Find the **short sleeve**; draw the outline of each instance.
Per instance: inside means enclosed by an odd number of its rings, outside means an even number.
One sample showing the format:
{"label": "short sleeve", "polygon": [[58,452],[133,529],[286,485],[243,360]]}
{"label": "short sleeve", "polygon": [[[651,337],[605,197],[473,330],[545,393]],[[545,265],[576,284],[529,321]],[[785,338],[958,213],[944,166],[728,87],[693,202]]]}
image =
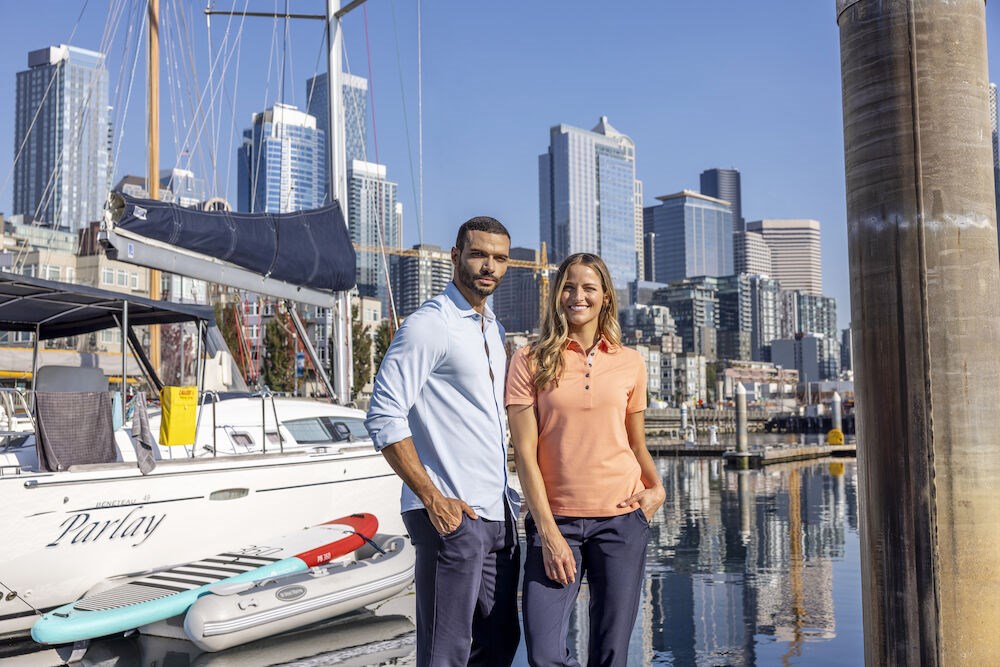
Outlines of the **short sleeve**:
{"label": "short sleeve", "polygon": [[632,391],[630,392],[626,408],[626,413],[632,413],[644,411],[647,407],[647,369],[644,361],[638,353],[634,353],[633,357],[635,368],[635,381]]}
{"label": "short sleeve", "polygon": [[535,403],[535,394],[529,360],[530,356],[530,347],[524,347],[517,350],[514,354],[508,370],[505,393],[505,406],[516,405],[531,405]]}

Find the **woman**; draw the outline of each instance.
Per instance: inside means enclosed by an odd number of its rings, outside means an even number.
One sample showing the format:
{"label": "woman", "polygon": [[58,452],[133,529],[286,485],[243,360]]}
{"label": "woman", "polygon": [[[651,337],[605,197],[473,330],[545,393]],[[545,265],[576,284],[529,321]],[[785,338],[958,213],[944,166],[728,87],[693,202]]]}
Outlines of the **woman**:
{"label": "woman", "polygon": [[525,522],[527,548],[523,586],[523,622],[530,665],[579,665],[567,649],[568,624],[583,575],[587,577],[590,593],[589,665],[625,665],[630,635],[637,615],[650,518],[662,504],[666,494],[645,444],[646,368],[638,352],[622,346],[615,291],[606,265],[596,254],[580,253],[569,256],[559,268],[549,306],[542,320],[540,341],[515,353],[508,371],[506,402],[518,473],[530,513]]}

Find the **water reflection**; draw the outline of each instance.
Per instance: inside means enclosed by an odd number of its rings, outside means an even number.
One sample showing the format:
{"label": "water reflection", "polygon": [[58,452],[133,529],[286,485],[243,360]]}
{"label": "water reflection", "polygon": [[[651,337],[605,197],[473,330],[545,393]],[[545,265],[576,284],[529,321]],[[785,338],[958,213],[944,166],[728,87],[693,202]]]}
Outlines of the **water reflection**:
{"label": "water reflection", "polygon": [[[863,665],[856,465],[853,459],[797,462],[740,472],[726,469],[720,459],[659,457],[656,461],[667,490],[667,502],[651,523],[649,555],[643,597],[630,649],[629,665]],[[183,654],[184,641],[135,638],[105,647],[108,654],[90,653],[93,665],[241,665],[413,665],[412,595],[402,600],[407,609],[387,607],[380,617],[361,618],[215,654]],[[587,636],[585,620],[589,598],[583,586],[568,638],[577,655],[586,655]],[[515,663],[519,667],[527,665],[522,648]]]}

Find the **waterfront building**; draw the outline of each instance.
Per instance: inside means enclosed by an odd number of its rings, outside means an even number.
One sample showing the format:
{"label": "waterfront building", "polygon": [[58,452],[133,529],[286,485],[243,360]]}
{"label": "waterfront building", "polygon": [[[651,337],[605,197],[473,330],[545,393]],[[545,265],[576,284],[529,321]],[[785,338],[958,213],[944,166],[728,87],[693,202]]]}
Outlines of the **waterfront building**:
{"label": "waterfront building", "polygon": [[317,127],[316,118],[290,105],[275,103],[272,108],[252,115],[252,127],[244,131],[243,142],[238,151],[238,210],[242,212],[261,213],[281,213],[318,208],[323,205],[327,177],[324,165],[324,132]]}
{"label": "waterfront building", "polygon": [[391,264],[394,301],[399,318],[406,317],[417,309],[422,303],[443,291],[452,278],[451,253],[436,245],[419,244],[412,247],[416,254],[396,257]]}
{"label": "waterfront building", "polygon": [[647,391],[650,396],[658,397],[662,396],[661,389],[661,353],[658,345],[648,345],[638,344],[633,346],[639,353],[645,364],[647,372]]}
{"label": "waterfront building", "polygon": [[717,279],[719,311],[718,358],[725,360],[750,360],[752,356],[753,308],[751,281],[751,274],[739,273]]}
{"label": "waterfront building", "polygon": [[779,320],[781,290],[778,281],[767,276],[750,274],[749,278],[750,286],[751,314],[752,318],[750,348],[751,346],[751,359],[755,361],[770,361],[770,344],[772,340],[780,337]]}
{"label": "waterfront building", "polygon": [[770,250],[761,233],[743,231],[734,233],[734,273],[746,273],[771,276],[772,272],[772,259]]}
{"label": "waterfront building", "polygon": [[718,281],[710,277],[699,277],[684,280],[656,291],[653,300],[654,304],[668,307],[675,322],[677,335],[681,338],[684,352],[703,356],[713,361],[718,358],[717,351],[717,333],[719,325]]}
{"label": "waterfront building", "polygon": [[702,194],[718,199],[729,202],[733,216],[733,232],[743,231],[745,224],[742,214],[741,193],[741,183],[740,172],[734,168],[712,168],[702,172],[700,176],[700,190]]}
{"label": "waterfront building", "polygon": [[[507,270],[506,274],[492,295],[492,308],[496,316],[507,332],[530,332],[537,329],[539,322],[540,304],[539,279],[533,268],[511,266]],[[512,260],[521,260],[535,263],[538,262],[538,252],[533,249],[521,247],[512,247],[509,256]]]}
{"label": "waterfront building", "polygon": [[[343,100],[346,163],[344,169],[348,169],[354,160],[365,162],[369,161],[366,153],[367,141],[367,104],[368,82],[366,78],[342,72],[341,81]],[[308,79],[306,83],[307,95],[307,112],[316,118],[317,126],[323,132],[322,149],[324,172],[329,173],[327,161],[328,153],[327,138],[330,132],[329,118],[328,77],[325,72]],[[328,181],[323,192],[325,201],[330,201]]]}
{"label": "waterfront building", "polygon": [[110,186],[111,134],[109,107],[108,76],[104,54],[68,45],[61,45],[28,52],[28,69],[17,73],[14,118],[13,212],[43,224],[75,233],[91,221],[100,219]]}
{"label": "waterfront building", "polygon": [[823,349],[823,334],[800,333],[791,338],[775,339],[771,344],[772,362],[776,365],[785,368],[793,368],[797,370],[802,382],[814,382],[821,379],[827,379],[823,372],[821,361],[821,356]]}
{"label": "waterfront building", "polygon": [[616,288],[623,289],[637,277],[638,256],[642,253],[641,234],[636,228],[637,196],[641,196],[641,186],[635,183],[635,147],[633,141],[610,125],[606,116],[601,118],[599,123],[590,131],[563,124],[551,128],[548,151],[539,156],[540,226],[540,239],[547,244],[550,262],[559,263],[568,255],[579,252],[598,253],[607,264]]}
{"label": "waterfront building", "polygon": [[400,204],[397,200],[397,184],[388,180],[386,166],[356,160],[351,163],[347,173],[347,187],[348,195],[347,216],[350,235],[353,242],[368,249],[357,253],[356,281],[359,294],[376,298],[388,307],[388,271],[382,261],[392,256],[380,251],[384,247],[397,248],[402,246],[402,224]]}
{"label": "waterfront building", "polygon": [[668,284],[642,280],[629,282],[627,300],[627,305],[638,304],[648,305],[653,303],[653,298],[656,291],[668,286]]}
{"label": "waterfront building", "polygon": [[668,283],[699,276],[719,277],[733,274],[733,250],[732,213],[728,203],[693,191],[685,190],[678,193],[655,198],[662,203],[644,208],[644,232],[653,235],[653,247],[651,252],[654,266],[653,280]]}
{"label": "waterfront building", "polygon": [[[161,169],[159,175],[158,200],[169,203],[175,203],[180,206],[190,208],[202,208],[207,199],[205,179],[197,178],[191,170],[175,167],[170,169]],[[113,190],[117,191],[132,197],[146,199],[150,198],[145,176],[141,176],[128,174],[124,176],[114,185]]]}
{"label": "waterfront building", "polygon": [[761,234],[770,251],[771,257],[771,276],[777,279],[785,290],[803,290],[814,295],[822,295],[822,271],[820,245],[820,224],[817,220],[801,219],[764,219],[746,223],[747,231]]}

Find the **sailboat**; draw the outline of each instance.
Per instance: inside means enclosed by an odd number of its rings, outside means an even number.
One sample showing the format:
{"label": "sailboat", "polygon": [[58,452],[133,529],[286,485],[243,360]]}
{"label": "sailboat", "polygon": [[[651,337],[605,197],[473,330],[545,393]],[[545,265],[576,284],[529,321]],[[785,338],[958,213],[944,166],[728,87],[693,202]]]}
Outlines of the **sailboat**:
{"label": "sailboat", "polygon": [[[33,361],[34,401],[16,390],[0,392],[0,476],[0,531],[9,537],[0,559],[0,638],[25,635],[39,615],[124,580],[356,511],[376,514],[385,533],[404,533],[398,512],[399,479],[367,440],[361,411],[335,403],[277,397],[267,392],[225,391],[233,386],[220,385],[200,393],[193,444],[188,447],[162,447],[151,439],[163,415],[154,410],[145,429],[139,404],[130,423],[109,397],[107,377],[93,368],[40,367],[37,350]],[[211,368],[209,342],[221,340],[210,309],[0,273],[0,329],[32,332],[36,351],[44,340],[117,326],[122,339],[122,387],[127,386],[129,348],[156,384],[155,365],[143,356],[135,325],[192,321],[200,332],[199,379],[205,381]],[[150,267],[196,273],[198,261],[213,279],[281,298],[333,306],[336,316],[335,377],[329,384],[331,396],[345,401],[350,385],[349,307],[342,282],[306,269],[297,274],[286,265],[264,271],[231,255],[168,246],[167,241],[148,237],[141,223],[156,220],[182,228],[185,212],[160,202],[118,198],[101,240],[117,258]],[[339,244],[344,222],[335,205],[319,212],[292,214],[301,230],[330,233],[322,251]],[[339,1],[327,0],[330,90],[339,90]],[[266,218],[257,229],[281,230],[272,247],[271,264],[289,248],[302,248],[291,241],[294,220]],[[336,167],[344,163],[342,142],[331,140],[332,190],[342,202],[347,185]],[[339,96],[330,96],[334,136],[344,136]],[[355,268],[339,265],[333,273],[353,274]],[[254,236],[250,255],[263,251]],[[350,261],[354,254],[348,242],[344,255]],[[183,261],[191,265],[156,264]]]}

